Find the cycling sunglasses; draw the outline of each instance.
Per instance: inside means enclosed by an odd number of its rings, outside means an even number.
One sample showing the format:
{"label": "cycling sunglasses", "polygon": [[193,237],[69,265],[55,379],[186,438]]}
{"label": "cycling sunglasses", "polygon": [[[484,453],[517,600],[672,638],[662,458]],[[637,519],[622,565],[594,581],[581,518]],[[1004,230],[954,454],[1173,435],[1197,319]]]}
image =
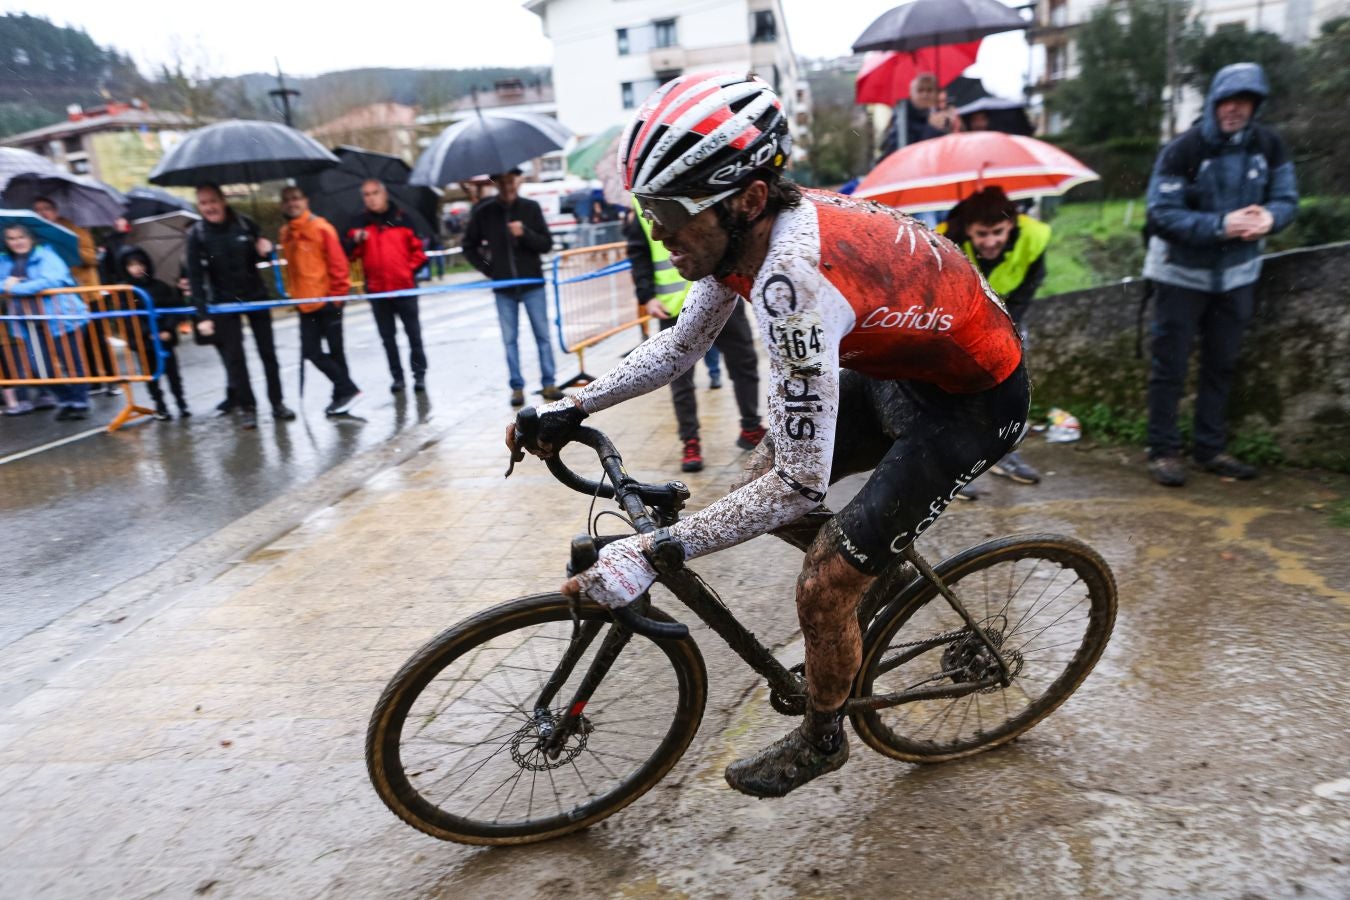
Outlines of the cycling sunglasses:
{"label": "cycling sunglasses", "polygon": [[723,192],[703,197],[657,196],[639,194],[635,195],[644,218],[658,225],[666,232],[672,234],[684,227],[695,216],[741,190],[737,187]]}

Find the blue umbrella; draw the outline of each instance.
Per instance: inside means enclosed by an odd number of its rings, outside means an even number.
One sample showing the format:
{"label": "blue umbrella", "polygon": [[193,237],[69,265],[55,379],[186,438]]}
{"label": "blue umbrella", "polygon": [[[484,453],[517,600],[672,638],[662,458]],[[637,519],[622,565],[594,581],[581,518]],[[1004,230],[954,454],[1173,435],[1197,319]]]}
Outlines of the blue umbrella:
{"label": "blue umbrella", "polygon": [[0,228],[16,224],[26,226],[32,233],[37,242],[51,246],[67,264],[73,266],[81,265],[78,237],[68,229],[50,222],[30,210],[17,209],[0,209]]}

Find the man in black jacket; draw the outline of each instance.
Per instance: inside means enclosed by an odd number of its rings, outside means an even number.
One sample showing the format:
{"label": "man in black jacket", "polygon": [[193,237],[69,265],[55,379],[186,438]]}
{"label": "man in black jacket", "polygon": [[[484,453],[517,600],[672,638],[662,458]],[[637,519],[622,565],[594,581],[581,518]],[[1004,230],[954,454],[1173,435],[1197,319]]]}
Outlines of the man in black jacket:
{"label": "man in black jacket", "polygon": [[275,350],[270,309],[259,309],[240,314],[209,314],[207,305],[269,299],[256,265],[273,251],[272,243],[260,235],[258,227],[250,218],[237,214],[228,206],[218,185],[208,184],[197,188],[197,207],[203,219],[189,230],[186,254],[191,295],[198,312],[198,334],[213,339],[226,370],[228,387],[227,400],[218,407],[222,415],[237,410],[242,429],[256,429],[256,401],[250,382],[243,341],[243,317],[247,317],[264,368],[274,420],[292,420],[297,416],[283,402],[281,377]]}
{"label": "man in black jacket", "polygon": [[[507,172],[491,175],[499,194],[479,202],[471,212],[462,245],[466,261],[492,280],[542,279],[541,255],[551,249],[553,240],[538,203],[518,195],[520,169]],[[521,372],[518,339],[520,307],[525,306],[537,347],[540,362],[542,395],[547,400],[559,400],[564,394],[555,385],[554,362],[548,336],[545,286],[538,284],[495,289],[497,310],[508,367],[512,407],[523,406],[525,381]]]}

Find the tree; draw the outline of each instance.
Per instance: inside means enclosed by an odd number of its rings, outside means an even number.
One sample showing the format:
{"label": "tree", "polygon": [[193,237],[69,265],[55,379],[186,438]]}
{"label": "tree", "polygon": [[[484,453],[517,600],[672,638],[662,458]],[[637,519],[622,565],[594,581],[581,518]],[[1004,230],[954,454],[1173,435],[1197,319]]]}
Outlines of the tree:
{"label": "tree", "polygon": [[1290,106],[1299,78],[1298,50],[1274,34],[1264,31],[1249,32],[1242,28],[1220,28],[1212,34],[1191,42],[1186,54],[1190,70],[1188,83],[1204,95],[1218,70],[1228,65],[1239,62],[1255,62],[1263,67],[1272,92],[1261,110],[1261,119],[1270,123],[1281,123],[1287,120],[1292,112]]}
{"label": "tree", "polygon": [[1320,35],[1300,53],[1297,95],[1289,101],[1290,114],[1285,135],[1293,150],[1301,188],[1304,193],[1320,192],[1339,195],[1350,194],[1350,156],[1344,152],[1345,123],[1350,115],[1350,16],[1323,22]]}
{"label": "tree", "polygon": [[1195,27],[1186,24],[1189,5],[1185,0],[1127,0],[1098,7],[1076,33],[1075,40],[1081,69],[1078,76],[1061,84],[1049,99],[1050,107],[1070,118],[1069,137],[1081,143],[1098,143],[1121,138],[1157,138],[1166,109],[1164,94],[1169,82],[1169,36],[1174,50],[1171,61],[1174,70],[1181,57],[1181,48],[1194,39]]}

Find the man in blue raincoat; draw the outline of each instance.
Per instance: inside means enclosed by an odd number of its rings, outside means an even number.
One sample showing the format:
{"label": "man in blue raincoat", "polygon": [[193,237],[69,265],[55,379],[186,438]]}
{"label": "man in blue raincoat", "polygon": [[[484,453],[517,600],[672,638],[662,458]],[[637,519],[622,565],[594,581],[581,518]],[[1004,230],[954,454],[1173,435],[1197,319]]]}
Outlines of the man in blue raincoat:
{"label": "man in blue raincoat", "polygon": [[1245,329],[1251,318],[1265,237],[1290,225],[1295,215],[1298,199],[1292,161],[1278,134],[1254,120],[1270,90],[1263,71],[1255,63],[1238,63],[1219,70],[1211,84],[1201,121],[1163,148],[1155,164],[1147,195],[1149,242],[1143,275],[1155,284],[1152,355],[1148,392],[1149,472],[1163,486],[1178,487],[1186,482],[1177,409],[1184,389],[1190,353],[1197,336],[1200,342],[1200,363],[1191,454],[1199,468],[1224,478],[1249,479],[1257,470],[1227,453],[1227,404]]}

